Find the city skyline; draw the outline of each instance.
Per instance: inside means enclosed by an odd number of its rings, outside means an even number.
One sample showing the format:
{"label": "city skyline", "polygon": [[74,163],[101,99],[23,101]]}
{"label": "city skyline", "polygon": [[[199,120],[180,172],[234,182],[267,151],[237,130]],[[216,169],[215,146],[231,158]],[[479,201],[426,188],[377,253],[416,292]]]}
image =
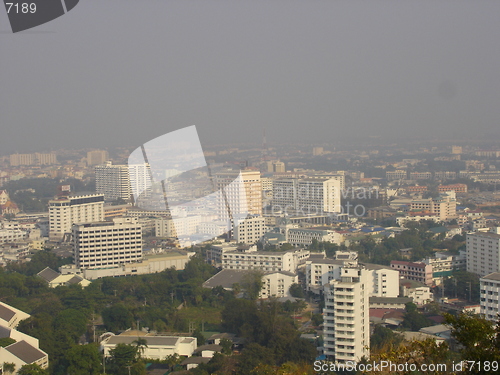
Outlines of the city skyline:
{"label": "city skyline", "polygon": [[[0,44],[2,49],[0,107],[3,130],[0,145],[1,153],[24,152],[35,149],[78,148],[135,147],[162,134],[196,124],[202,145],[250,142],[261,144],[262,130],[266,129],[268,143],[328,142],[340,145],[344,142],[356,143],[376,137],[398,141],[409,137],[479,139],[498,138],[500,113],[496,104],[500,96],[497,68],[500,54],[494,46],[500,28],[494,15],[500,10],[500,4],[493,2],[414,3],[389,1],[353,2],[231,2],[187,3],[183,1],[135,3],[112,0],[96,9],[94,1],[86,1],[65,16],[34,29],[12,35],[1,29]],[[6,12],[0,12],[0,24],[7,25]]]}

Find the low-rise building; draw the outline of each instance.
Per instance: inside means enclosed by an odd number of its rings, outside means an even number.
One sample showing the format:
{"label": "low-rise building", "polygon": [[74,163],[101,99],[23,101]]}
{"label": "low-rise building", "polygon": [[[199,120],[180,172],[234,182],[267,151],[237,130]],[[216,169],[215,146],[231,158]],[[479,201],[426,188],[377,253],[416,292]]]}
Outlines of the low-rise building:
{"label": "low-rise building", "polygon": [[159,254],[144,256],[141,261],[107,267],[87,269],[88,268],[80,268],[75,265],[67,265],[60,267],[60,271],[63,275],[70,274],[79,275],[88,280],[92,280],[104,277],[114,277],[149,274],[161,272],[170,268],[174,268],[177,270],[183,270],[190,259],[194,254],[194,252],[186,252],[179,250],[174,250]]}
{"label": "low-rise building", "polygon": [[400,277],[420,282],[425,285],[429,286],[433,286],[433,281],[432,266],[424,263],[418,263],[406,261],[391,261],[391,268],[399,271]]}
{"label": "low-rise building", "polygon": [[[291,297],[289,290],[291,285],[298,283],[298,276],[293,273],[285,271],[270,271],[262,274],[262,288],[259,294],[259,298],[264,299],[274,297],[278,298],[287,297]],[[251,271],[245,270],[238,270],[224,269],[203,283],[203,287],[208,288],[213,288],[220,286],[229,291],[233,291],[236,285],[241,288],[244,288],[245,278]]]}
{"label": "low-rise building", "polygon": [[[155,336],[145,335],[140,338],[146,340],[146,346],[143,347],[143,351],[141,355],[143,358],[163,360],[170,355],[191,356],[197,347],[197,339],[193,337],[167,336]],[[108,337],[101,342],[101,349],[105,357],[109,357],[110,353],[109,352],[119,344],[134,345],[134,343],[138,337],[125,335],[114,335]]]}
{"label": "low-rise building", "polygon": [[369,305],[370,309],[404,309],[407,303],[412,302],[412,299],[407,297],[369,297]]}
{"label": "low-rise building", "polygon": [[441,252],[436,252],[434,257],[429,257],[425,258],[422,262],[431,266],[433,271],[433,278],[435,279],[450,276],[452,275],[453,270],[466,270],[466,261],[467,259],[465,251],[461,251],[458,255],[454,254],[448,254]]}
{"label": "low-rise building", "polygon": [[2,326],[15,329],[18,325],[20,321],[27,319],[31,316],[30,315],[20,310],[6,304],[0,301],[0,326]]}
{"label": "low-rise building", "polygon": [[309,251],[300,249],[289,251],[276,252],[264,251],[254,251],[250,250],[227,252],[222,255],[222,268],[227,269],[238,269],[245,270],[256,269],[264,271],[286,271],[295,273],[299,265],[305,263],[305,261],[309,256]]}
{"label": "low-rise building", "polygon": [[335,231],[327,229],[313,228],[291,228],[286,231],[286,241],[291,244],[295,246],[301,246],[308,247],[313,243],[313,239],[319,242],[329,242],[334,243],[340,245],[342,242],[342,235]]}
{"label": "low-rise building", "polygon": [[67,274],[63,275],[55,271],[48,267],[36,274],[48,283],[49,287],[54,288],[58,286],[65,286],[69,285],[78,284],[84,287],[88,286],[91,282],[85,279],[79,275]]}
{"label": "low-rise building", "polygon": [[400,279],[399,283],[400,289],[400,296],[405,297],[411,298],[413,302],[417,305],[421,306],[433,301],[433,295],[429,287],[419,282],[412,280],[404,279]]}
{"label": "low-rise building", "polygon": [[48,354],[43,351],[36,346],[34,346],[23,340],[14,343],[5,347],[0,347],[0,363],[14,363],[16,373],[23,366],[33,364],[40,366],[43,369],[47,369],[49,364],[48,359]]}

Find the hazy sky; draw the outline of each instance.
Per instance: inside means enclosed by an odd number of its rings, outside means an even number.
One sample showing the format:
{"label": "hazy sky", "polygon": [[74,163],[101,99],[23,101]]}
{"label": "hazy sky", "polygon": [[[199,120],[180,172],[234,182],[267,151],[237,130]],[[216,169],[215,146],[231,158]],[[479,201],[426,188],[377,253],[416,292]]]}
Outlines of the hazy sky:
{"label": "hazy sky", "polygon": [[0,154],[58,148],[136,146],[165,133],[191,125],[197,125],[202,144],[234,142],[261,142],[263,128],[267,128],[268,142],[337,142],[349,137],[373,135],[400,137],[419,135],[440,137],[500,136],[500,1],[375,1],[185,0],[180,1],[140,0],[82,0],[71,12],[49,23],[22,33],[11,34],[5,10],[0,8]]}

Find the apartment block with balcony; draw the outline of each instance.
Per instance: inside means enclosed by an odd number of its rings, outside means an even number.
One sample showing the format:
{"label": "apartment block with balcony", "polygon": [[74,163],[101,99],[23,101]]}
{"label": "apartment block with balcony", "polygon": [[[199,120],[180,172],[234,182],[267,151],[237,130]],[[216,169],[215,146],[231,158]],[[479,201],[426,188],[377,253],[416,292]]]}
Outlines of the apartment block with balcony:
{"label": "apartment block with balcony", "polygon": [[467,271],[478,275],[483,276],[496,272],[500,272],[500,227],[496,227],[487,232],[478,231],[478,232],[467,234],[466,239],[467,263]]}
{"label": "apartment block with balcony", "polygon": [[433,273],[432,266],[424,263],[418,263],[406,261],[391,261],[390,265],[392,269],[399,271],[400,277],[416,281],[428,286],[433,286]]}
{"label": "apartment block with balcony", "polygon": [[96,268],[103,268],[128,263],[136,262],[142,259],[142,230],[137,218],[114,218],[112,222],[98,222],[78,224],[73,225],[72,231],[73,237],[73,248],[76,267],[89,269]]}
{"label": "apartment block with balcony", "polygon": [[78,195],[58,198],[49,201],[49,239],[52,241],[62,240],[66,234],[71,233],[72,224],[87,222],[104,221],[104,196],[101,194],[91,194],[89,195]]}
{"label": "apartment block with balcony", "polygon": [[500,272],[494,272],[485,276],[480,279],[480,312],[487,320],[495,322],[498,321],[498,314],[500,314],[500,301],[499,297],[500,289]]}
{"label": "apartment block with balcony", "polygon": [[329,282],[324,288],[325,299],[324,318],[324,354],[330,359],[336,362],[345,363],[351,361],[358,362],[364,357],[369,358],[370,333],[369,328],[369,277],[365,268],[359,267],[342,267],[340,278]]}
{"label": "apartment block with balcony", "polygon": [[261,251],[239,251],[227,252],[222,254],[222,269],[235,269],[248,270],[255,269],[265,271],[286,271],[294,273],[296,272],[298,267],[301,263],[305,263],[305,259],[309,256],[309,251],[299,249],[292,251],[277,252]]}

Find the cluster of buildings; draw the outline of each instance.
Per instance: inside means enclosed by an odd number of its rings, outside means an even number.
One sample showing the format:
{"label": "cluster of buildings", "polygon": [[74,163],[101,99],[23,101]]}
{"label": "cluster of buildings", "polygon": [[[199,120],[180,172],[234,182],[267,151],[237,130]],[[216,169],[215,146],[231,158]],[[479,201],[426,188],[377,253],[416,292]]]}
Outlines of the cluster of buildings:
{"label": "cluster of buildings", "polygon": [[39,340],[36,338],[23,333],[16,329],[21,321],[29,318],[30,315],[20,310],[1,302],[0,303],[0,339],[9,339],[13,342],[5,346],[0,346],[0,364],[14,364],[13,374],[20,370],[22,366],[34,364],[38,365],[43,369],[47,369],[49,364],[48,354],[39,348]]}

